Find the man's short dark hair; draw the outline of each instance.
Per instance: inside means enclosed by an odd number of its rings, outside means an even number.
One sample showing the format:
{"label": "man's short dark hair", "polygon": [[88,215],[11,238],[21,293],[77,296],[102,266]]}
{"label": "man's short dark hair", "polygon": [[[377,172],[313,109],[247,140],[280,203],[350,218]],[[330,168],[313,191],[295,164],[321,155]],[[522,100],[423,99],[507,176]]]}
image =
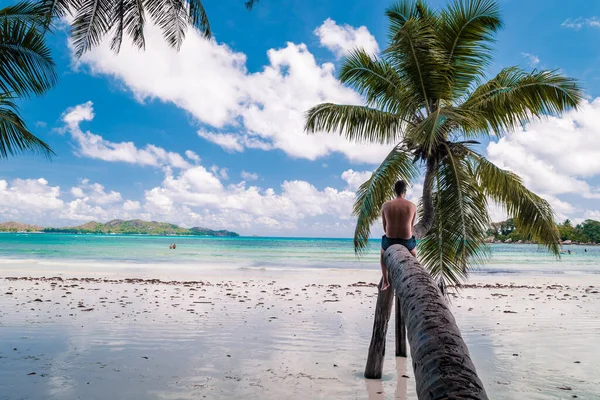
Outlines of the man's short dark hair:
{"label": "man's short dark hair", "polygon": [[400,180],[396,182],[394,186],[394,190],[397,196],[400,196],[405,194],[407,189],[407,184],[405,181],[401,180]]}

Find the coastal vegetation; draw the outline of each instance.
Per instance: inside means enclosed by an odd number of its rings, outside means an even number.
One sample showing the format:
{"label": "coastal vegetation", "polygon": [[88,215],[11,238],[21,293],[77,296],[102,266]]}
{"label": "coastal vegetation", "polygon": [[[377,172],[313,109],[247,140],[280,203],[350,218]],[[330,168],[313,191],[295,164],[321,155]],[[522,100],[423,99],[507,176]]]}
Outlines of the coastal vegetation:
{"label": "coastal vegetation", "polygon": [[213,230],[201,227],[185,228],[169,223],[151,221],[135,220],[128,220],[128,221],[116,219],[103,224],[98,222],[89,222],[79,226],[59,228],[49,227],[43,228],[39,226],[35,225],[22,224],[17,222],[12,222],[0,223],[0,232],[34,232],[57,233],[84,234],[133,234],[156,235],[183,235],[206,236],[233,237],[238,237],[239,233],[225,230]]}
{"label": "coastal vegetation", "polygon": [[448,284],[459,284],[467,275],[470,266],[482,262],[488,253],[485,241],[490,223],[487,203],[492,200],[504,208],[520,232],[559,255],[559,232],[554,222],[552,209],[548,202],[525,187],[520,177],[495,165],[481,154],[477,139],[498,139],[531,121],[553,115],[558,115],[579,105],[584,95],[578,82],[557,71],[542,70],[526,71],[516,66],[506,67],[490,80],[486,71],[492,59],[491,53],[496,34],[503,25],[498,2],[490,0],[457,0],[440,10],[435,10],[422,1],[402,0],[388,8],[388,46],[377,56],[359,48],[347,53],[341,63],[339,79],[364,97],[366,105],[320,104],[308,111],[305,128],[309,133],[322,131],[341,134],[353,142],[388,144],[391,148],[390,153],[357,192],[354,211],[357,221],[354,237],[355,251],[360,252],[367,246],[371,225],[378,220],[383,203],[393,198],[393,184],[398,179],[417,183],[425,165],[424,189],[419,211],[421,220],[432,221],[432,228],[424,231],[415,229],[415,236],[422,236],[418,246],[419,260],[436,279],[442,290]]}
{"label": "coastal vegetation", "polygon": [[[561,223],[557,224],[560,240],[564,242],[569,241],[575,243],[586,243],[600,244],[600,222],[589,219],[579,224],[575,225],[568,219]],[[489,237],[496,241],[523,242],[532,241],[531,236],[522,233],[515,224],[513,218],[508,220],[491,224],[491,227],[488,232]]]}
{"label": "coastal vegetation", "polygon": [[28,128],[25,122],[20,116],[16,101],[21,98],[42,95],[57,84],[57,76],[50,50],[45,41],[45,34],[49,28],[46,8],[42,3],[20,2],[0,9],[0,159],[29,151],[51,157],[54,153],[46,143],[34,135]]}

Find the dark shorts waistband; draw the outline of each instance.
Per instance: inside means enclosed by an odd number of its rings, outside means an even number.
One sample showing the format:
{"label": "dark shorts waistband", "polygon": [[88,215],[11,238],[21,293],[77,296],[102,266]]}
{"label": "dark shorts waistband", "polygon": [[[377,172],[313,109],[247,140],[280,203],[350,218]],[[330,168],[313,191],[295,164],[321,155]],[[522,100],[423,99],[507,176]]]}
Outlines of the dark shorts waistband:
{"label": "dark shorts waistband", "polygon": [[416,246],[416,240],[414,236],[413,235],[410,239],[390,238],[383,234],[382,239],[382,248],[384,251],[392,245],[399,244],[405,247],[410,251],[412,251]]}

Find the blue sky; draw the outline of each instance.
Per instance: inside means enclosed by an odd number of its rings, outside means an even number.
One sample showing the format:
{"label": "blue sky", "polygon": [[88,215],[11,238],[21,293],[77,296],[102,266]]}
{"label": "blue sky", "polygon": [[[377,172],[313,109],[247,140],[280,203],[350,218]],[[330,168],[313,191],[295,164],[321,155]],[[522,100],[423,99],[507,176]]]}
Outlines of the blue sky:
{"label": "blue sky", "polygon": [[[381,146],[354,146],[335,136],[307,136],[302,133],[302,111],[322,101],[359,104],[361,97],[335,80],[340,54],[358,44],[375,52],[386,45],[387,23],[383,13],[391,1],[302,1],[261,1],[251,13],[239,2],[204,1],[216,40],[207,43],[191,32],[180,53],[170,51],[153,29],[147,31],[147,50],[142,53],[125,46],[118,57],[102,46],[76,61],[72,56],[64,30],[49,38],[60,76],[60,84],[45,96],[20,102],[23,115],[33,131],[50,144],[58,156],[51,162],[28,154],[0,162],[0,220],[14,220],[45,225],[74,225],[85,221],[118,218],[139,218],[167,221],[189,226],[233,229],[245,234],[296,236],[351,236],[354,220],[349,216],[355,189],[390,149]],[[500,1],[506,26],[497,37],[490,77],[504,66],[519,65],[527,69],[559,69],[569,76],[580,79],[590,99],[580,110],[556,119],[535,123],[497,143],[481,145],[495,163],[520,173],[528,185],[551,202],[559,219],[600,218],[600,101],[594,102],[600,92],[600,3],[585,1],[508,1]],[[444,6],[445,1],[430,1],[431,6]],[[419,189],[418,181],[410,195],[414,198]],[[494,220],[503,215],[493,210]]]}

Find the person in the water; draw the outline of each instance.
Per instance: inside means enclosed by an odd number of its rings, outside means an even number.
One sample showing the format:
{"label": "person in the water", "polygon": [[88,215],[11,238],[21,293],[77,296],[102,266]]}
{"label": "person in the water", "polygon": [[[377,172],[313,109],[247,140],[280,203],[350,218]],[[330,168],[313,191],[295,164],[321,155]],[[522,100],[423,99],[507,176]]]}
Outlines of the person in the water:
{"label": "person in the water", "polygon": [[416,216],[416,205],[405,199],[407,183],[401,180],[395,183],[394,188],[396,198],[385,203],[382,207],[382,213],[383,229],[385,233],[382,238],[382,244],[380,260],[383,278],[383,282],[381,290],[386,290],[389,286],[389,282],[387,268],[384,261],[384,253],[390,245],[399,244],[405,246],[412,255],[416,257],[416,241],[412,233],[413,228]]}

